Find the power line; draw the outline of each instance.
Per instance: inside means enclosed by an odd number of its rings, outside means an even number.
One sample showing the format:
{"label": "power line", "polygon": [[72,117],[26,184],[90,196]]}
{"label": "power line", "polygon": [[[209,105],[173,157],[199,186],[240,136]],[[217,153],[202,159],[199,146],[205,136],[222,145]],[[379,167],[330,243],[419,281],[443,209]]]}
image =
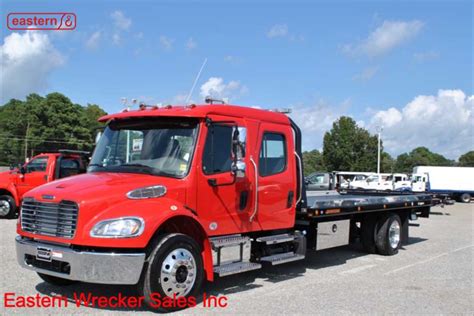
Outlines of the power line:
{"label": "power line", "polygon": [[42,139],[34,138],[24,138],[10,137],[6,137],[0,136],[0,139],[7,139],[21,141],[38,141],[46,143],[57,143],[76,144],[87,144],[91,145],[94,143],[79,140],[77,141],[72,140],[68,141],[50,141]]}
{"label": "power line", "polygon": [[[10,134],[4,134],[6,133],[2,134],[4,135],[0,134],[0,137],[14,137],[25,138],[25,136],[26,135]],[[63,140],[67,140],[67,138],[48,138],[43,140],[59,140],[57,141]],[[26,138],[30,139],[31,138],[39,138],[39,136],[32,136],[30,137],[26,137]],[[41,137],[40,139],[42,139]]]}

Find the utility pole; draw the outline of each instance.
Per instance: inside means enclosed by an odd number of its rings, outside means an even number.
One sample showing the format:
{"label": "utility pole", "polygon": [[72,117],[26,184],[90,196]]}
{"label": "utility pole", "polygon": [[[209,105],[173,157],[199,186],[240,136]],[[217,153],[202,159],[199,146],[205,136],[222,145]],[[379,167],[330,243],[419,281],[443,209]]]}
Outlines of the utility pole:
{"label": "utility pole", "polygon": [[383,131],[383,127],[381,126],[377,126],[376,129],[378,136],[378,144],[377,161],[377,172],[380,182],[380,172],[381,148],[381,132]]}
{"label": "utility pole", "polygon": [[25,136],[24,153],[24,159],[25,163],[27,161],[28,147],[28,135],[30,123],[28,120],[27,125]]}

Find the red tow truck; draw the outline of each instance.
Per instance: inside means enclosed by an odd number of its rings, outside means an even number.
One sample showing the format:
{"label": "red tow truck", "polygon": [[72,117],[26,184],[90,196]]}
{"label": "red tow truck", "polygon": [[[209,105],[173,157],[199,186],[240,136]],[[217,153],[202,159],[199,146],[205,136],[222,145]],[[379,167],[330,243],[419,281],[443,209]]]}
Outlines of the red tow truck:
{"label": "red tow truck", "polygon": [[135,284],[145,302],[152,307],[157,307],[156,298],[194,298],[200,294],[202,281],[261,268],[265,265],[276,265],[304,259],[307,251],[316,251],[360,241],[369,253],[393,256],[408,240],[410,220],[429,216],[432,198],[428,195],[399,192],[352,193],[306,196],[301,149],[302,137],[300,129],[288,116],[280,112],[239,106],[206,104],[202,105],[151,107],[143,105],[138,109],[104,116],[99,121],[108,123],[96,147],[86,174],[49,183],[28,192],[24,197],[17,229],[16,247],[18,263],[23,267],[37,272],[44,281],[57,285],[66,285],[76,281],[111,284]]}
{"label": "red tow truck", "polygon": [[31,160],[17,168],[11,167],[11,170],[0,173],[0,218],[12,218],[16,216],[17,212],[17,207],[21,202],[24,194],[32,189],[49,182],[66,177],[86,172],[84,157],[89,152],[70,150],[61,150],[57,153],[42,153],[33,157]]}

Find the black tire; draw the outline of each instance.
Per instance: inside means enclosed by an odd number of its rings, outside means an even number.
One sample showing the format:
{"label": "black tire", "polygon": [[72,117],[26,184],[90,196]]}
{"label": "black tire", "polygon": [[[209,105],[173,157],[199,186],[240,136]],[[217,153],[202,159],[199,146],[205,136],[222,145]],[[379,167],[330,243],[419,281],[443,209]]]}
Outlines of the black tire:
{"label": "black tire", "polygon": [[[204,276],[204,272],[200,247],[194,240],[186,235],[177,233],[164,235],[157,239],[153,245],[152,251],[148,258],[148,263],[144,270],[138,285],[138,290],[148,306],[153,309],[160,312],[179,310],[197,304]],[[186,264],[182,264],[181,259],[170,257],[175,253],[183,249],[188,252],[187,255],[191,254],[194,261],[194,267],[190,264],[191,267],[188,271]],[[171,299],[175,293],[180,297],[186,298],[187,305],[167,307],[161,306],[167,298]],[[187,286],[186,283],[192,280],[192,276],[195,276],[194,283],[184,290],[188,294],[177,292],[168,286]],[[183,281],[183,274],[179,280],[178,272],[183,266],[186,270],[186,274]],[[174,276],[162,273],[166,268],[170,271],[176,271]],[[171,260],[175,259],[174,264],[170,266],[166,264],[165,260]],[[192,262],[191,260],[183,259],[187,262]],[[177,291],[183,291],[178,289]]]}
{"label": "black tire", "polygon": [[365,216],[363,220],[361,222],[360,235],[360,239],[362,243],[362,245],[365,251],[372,254],[377,252],[376,251],[375,238],[375,234],[376,218],[373,216]]}
{"label": "black tire", "polygon": [[66,286],[71,285],[75,283],[77,283],[77,281],[70,280],[53,276],[48,275],[41,273],[37,273],[40,278],[44,281],[50,284],[57,286]]}
{"label": "black tire", "polygon": [[13,197],[9,195],[0,195],[0,209],[1,207],[0,214],[0,218],[14,218],[16,214],[16,211],[17,207],[15,201]]}
{"label": "black tire", "polygon": [[389,214],[379,219],[376,226],[375,242],[377,250],[379,254],[389,256],[397,254],[399,249],[401,245],[401,239],[402,223],[400,217],[396,214]]}
{"label": "black tire", "polygon": [[463,193],[462,195],[461,193],[460,200],[461,202],[466,203],[470,203],[471,199],[471,195],[468,193]]}

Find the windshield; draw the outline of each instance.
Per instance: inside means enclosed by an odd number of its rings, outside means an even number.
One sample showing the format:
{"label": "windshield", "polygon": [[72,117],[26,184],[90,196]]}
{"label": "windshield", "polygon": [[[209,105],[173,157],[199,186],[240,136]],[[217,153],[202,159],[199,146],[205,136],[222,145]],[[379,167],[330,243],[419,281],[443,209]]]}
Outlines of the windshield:
{"label": "windshield", "polygon": [[185,176],[188,172],[194,149],[198,123],[194,120],[162,118],[158,119],[140,119],[111,122],[105,130],[93,154],[88,172],[121,172],[142,173],[180,178]]}
{"label": "windshield", "polygon": [[367,178],[367,182],[373,182],[378,181],[379,177],[378,179],[378,176],[370,176]]}

